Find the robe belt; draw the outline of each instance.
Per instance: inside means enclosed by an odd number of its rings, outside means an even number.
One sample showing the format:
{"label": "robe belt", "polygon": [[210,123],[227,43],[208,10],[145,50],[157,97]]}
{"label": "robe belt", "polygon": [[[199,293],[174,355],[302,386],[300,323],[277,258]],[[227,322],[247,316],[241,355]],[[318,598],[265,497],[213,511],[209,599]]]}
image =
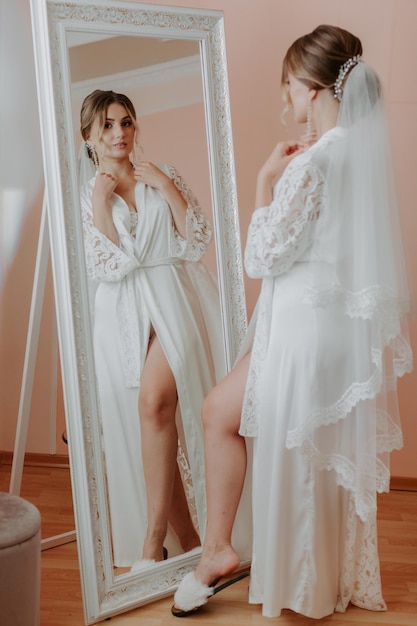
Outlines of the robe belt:
{"label": "robe belt", "polygon": [[[125,381],[127,387],[138,387],[141,373],[141,369],[145,353],[144,350],[148,343],[149,337],[146,333],[150,332],[148,326],[141,317],[134,314],[133,312],[138,310],[139,306],[137,299],[136,286],[134,281],[122,281],[121,290],[119,295],[118,308],[119,329],[122,348],[124,373]],[[136,269],[138,270],[161,266],[178,265],[184,264],[185,260],[177,257],[164,257],[160,258],[152,259],[139,264]]]}

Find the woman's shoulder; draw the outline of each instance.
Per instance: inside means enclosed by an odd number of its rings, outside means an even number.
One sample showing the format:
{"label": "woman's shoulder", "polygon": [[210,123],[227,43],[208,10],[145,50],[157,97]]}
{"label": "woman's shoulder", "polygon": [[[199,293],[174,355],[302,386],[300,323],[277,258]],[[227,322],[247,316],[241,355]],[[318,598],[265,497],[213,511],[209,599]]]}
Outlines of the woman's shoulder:
{"label": "woman's shoulder", "polygon": [[172,173],[173,174],[178,171],[177,170],[172,164],[166,163],[155,163],[156,167],[157,167],[166,174],[172,177]]}

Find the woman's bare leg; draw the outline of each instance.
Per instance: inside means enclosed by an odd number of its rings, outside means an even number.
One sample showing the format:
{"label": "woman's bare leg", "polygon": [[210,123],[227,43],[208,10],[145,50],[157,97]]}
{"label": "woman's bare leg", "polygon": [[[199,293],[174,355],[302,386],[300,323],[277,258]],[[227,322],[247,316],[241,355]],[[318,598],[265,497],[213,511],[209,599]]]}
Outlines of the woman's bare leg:
{"label": "woman's bare leg", "polygon": [[139,411],[141,427],[143,468],[146,487],[147,505],[147,519],[148,525],[142,555],[143,559],[154,559],[158,561],[163,560],[163,544],[167,531],[168,518],[173,489],[177,450],[177,432],[175,422],[175,414],[177,402],[177,393],[175,380],[157,337],[154,335],[151,340],[142,373],[139,400]]}
{"label": "woman's bare leg", "polygon": [[247,461],[245,439],[238,434],[244,394],[249,366],[250,355],[246,355],[234,368],[212,391],[207,397],[203,405],[203,414],[206,472],[207,508],[207,523],[202,555],[195,574],[197,579],[208,586],[217,579],[230,573],[236,569],[240,561],[231,544],[232,530],[244,483]]}
{"label": "woman's bare leg", "polygon": [[153,334],[141,378],[141,390],[139,396],[139,410],[142,439],[142,455],[146,488],[148,525],[141,558],[159,561],[163,559],[163,544],[167,531],[168,519],[179,537],[182,547],[187,550],[199,544],[199,539],[192,522],[180,476],[177,461],[178,436],[175,421],[177,394],[175,380],[157,336]]}
{"label": "woman's bare leg", "polygon": [[191,550],[201,544],[200,538],[193,524],[188,503],[185,492],[178,464],[176,463],[172,498],[169,516],[169,522],[179,540],[182,549],[186,552]]}

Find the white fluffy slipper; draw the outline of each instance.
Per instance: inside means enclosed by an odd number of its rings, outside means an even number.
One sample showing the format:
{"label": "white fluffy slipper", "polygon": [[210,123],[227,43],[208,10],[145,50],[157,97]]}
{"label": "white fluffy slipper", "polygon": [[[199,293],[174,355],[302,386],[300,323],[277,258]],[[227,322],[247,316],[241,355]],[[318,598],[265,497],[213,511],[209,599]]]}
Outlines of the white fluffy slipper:
{"label": "white fluffy slipper", "polygon": [[136,571],[140,571],[147,568],[156,563],[157,562],[153,559],[141,559],[134,562],[133,563],[130,570],[131,572]]}
{"label": "white fluffy slipper", "polygon": [[193,572],[189,572],[183,578],[174,596],[175,607],[184,611],[190,611],[204,605],[213,594],[214,590],[214,587],[209,587],[197,580]]}

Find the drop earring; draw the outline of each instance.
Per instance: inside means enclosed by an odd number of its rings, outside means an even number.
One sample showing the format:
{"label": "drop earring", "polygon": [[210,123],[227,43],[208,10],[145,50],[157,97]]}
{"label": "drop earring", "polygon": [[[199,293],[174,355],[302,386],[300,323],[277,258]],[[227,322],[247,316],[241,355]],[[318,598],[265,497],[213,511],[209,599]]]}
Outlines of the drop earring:
{"label": "drop earring", "polygon": [[86,146],[88,151],[89,156],[93,162],[96,170],[100,169],[99,168],[99,162],[97,152],[95,146],[86,142]]}

